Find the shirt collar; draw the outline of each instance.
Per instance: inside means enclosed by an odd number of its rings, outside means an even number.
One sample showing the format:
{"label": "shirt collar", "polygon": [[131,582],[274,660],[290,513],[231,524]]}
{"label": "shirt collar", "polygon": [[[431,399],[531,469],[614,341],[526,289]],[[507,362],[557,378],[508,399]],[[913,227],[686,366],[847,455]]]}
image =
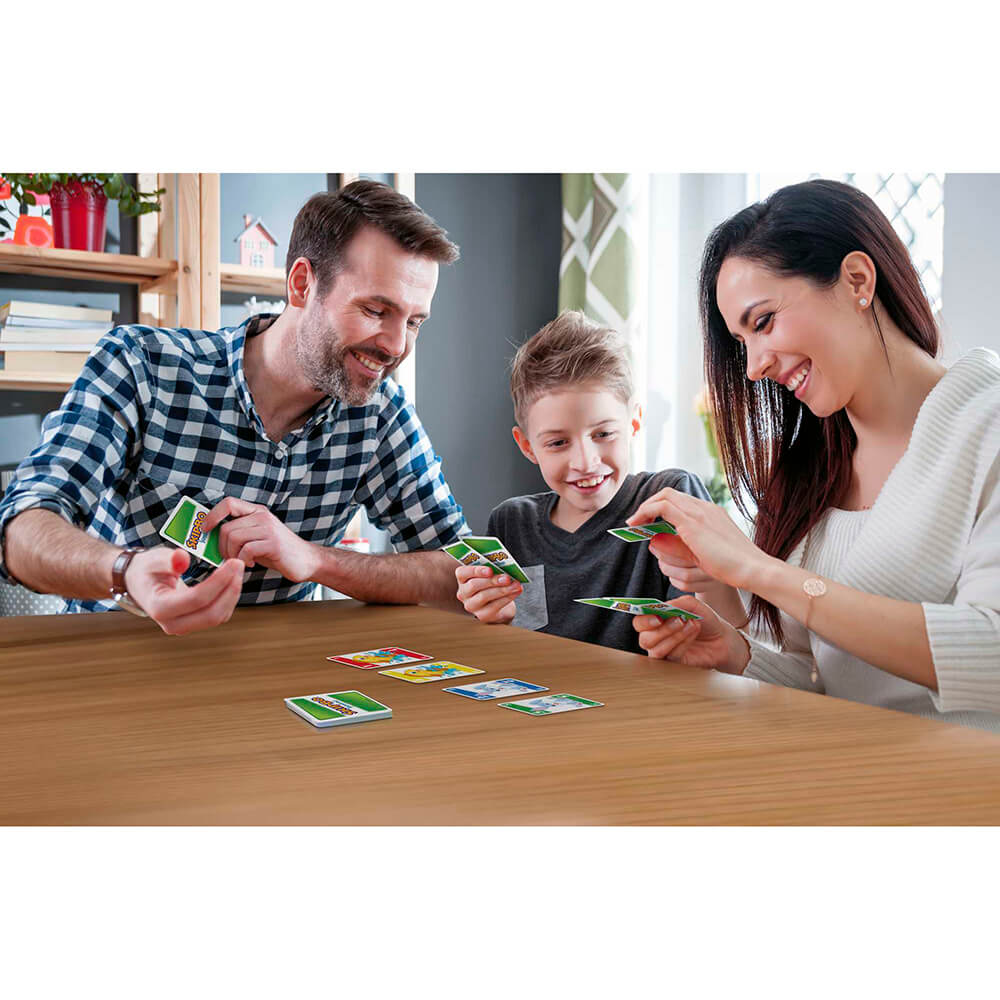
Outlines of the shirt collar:
{"label": "shirt collar", "polygon": [[[227,340],[227,356],[229,373],[235,387],[240,404],[247,416],[262,436],[266,436],[262,422],[255,408],[246,378],[244,364],[244,355],[246,340],[263,332],[277,319],[277,314],[262,313],[250,317],[236,327],[229,329]],[[293,433],[299,434],[307,432],[318,424],[334,419],[339,412],[342,402],[332,397],[327,397],[319,403],[303,426]]]}

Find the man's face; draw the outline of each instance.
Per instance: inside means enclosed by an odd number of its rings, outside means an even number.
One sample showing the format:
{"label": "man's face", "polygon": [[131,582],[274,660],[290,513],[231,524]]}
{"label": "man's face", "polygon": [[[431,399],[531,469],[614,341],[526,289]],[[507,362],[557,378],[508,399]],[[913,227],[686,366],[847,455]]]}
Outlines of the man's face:
{"label": "man's face", "polygon": [[407,251],[375,227],[366,226],[359,230],[347,247],[343,268],[336,276],[325,297],[321,299],[313,286],[300,323],[296,350],[299,367],[313,388],[352,407],[367,404],[383,379],[393,372],[413,348],[420,326],[428,316],[438,277],[438,263]]}

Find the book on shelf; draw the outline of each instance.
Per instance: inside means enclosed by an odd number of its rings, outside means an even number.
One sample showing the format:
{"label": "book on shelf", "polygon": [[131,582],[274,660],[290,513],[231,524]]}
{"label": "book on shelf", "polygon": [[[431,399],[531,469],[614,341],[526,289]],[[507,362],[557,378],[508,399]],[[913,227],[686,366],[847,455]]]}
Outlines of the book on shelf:
{"label": "book on shelf", "polygon": [[4,351],[4,372],[11,373],[56,374],[74,378],[80,373],[89,355],[89,352],[21,351]]}
{"label": "book on shelf", "polygon": [[112,324],[113,310],[88,307],[58,305],[53,303],[12,300],[0,306],[0,323],[7,323],[10,317],[25,319],[29,318],[84,322],[96,325]]}
{"label": "book on shelf", "polygon": [[67,329],[97,329],[108,330],[113,328],[114,324],[100,320],[70,320],[47,317],[30,317],[11,314],[4,320],[0,320],[0,327],[6,328]]}
{"label": "book on shelf", "polygon": [[47,349],[51,350],[68,349],[57,345],[73,344],[72,350],[89,349],[113,327],[92,327],[73,329],[56,329],[0,326],[0,351],[8,344],[33,344],[35,349]]}
{"label": "book on shelf", "polygon": [[72,341],[53,340],[49,342],[41,343],[30,341],[21,342],[11,341],[0,341],[0,354],[7,352],[25,352],[45,353],[54,352],[63,353],[68,352],[72,353],[91,352],[96,345],[96,341],[92,340],[85,343],[79,343]]}

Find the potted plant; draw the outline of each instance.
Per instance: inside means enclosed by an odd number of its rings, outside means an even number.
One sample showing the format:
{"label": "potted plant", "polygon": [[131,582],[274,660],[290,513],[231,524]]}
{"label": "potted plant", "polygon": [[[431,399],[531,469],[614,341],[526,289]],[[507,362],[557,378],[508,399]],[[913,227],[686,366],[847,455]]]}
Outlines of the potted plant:
{"label": "potted plant", "polygon": [[35,173],[31,174],[3,174],[3,179],[10,189],[10,195],[22,204],[34,205],[38,194],[49,195],[55,247],[104,252],[106,204],[109,199],[118,201],[120,211],[129,217],[160,210],[159,198],[165,191],[142,192],[125,182],[123,175],[88,173],[66,174]]}

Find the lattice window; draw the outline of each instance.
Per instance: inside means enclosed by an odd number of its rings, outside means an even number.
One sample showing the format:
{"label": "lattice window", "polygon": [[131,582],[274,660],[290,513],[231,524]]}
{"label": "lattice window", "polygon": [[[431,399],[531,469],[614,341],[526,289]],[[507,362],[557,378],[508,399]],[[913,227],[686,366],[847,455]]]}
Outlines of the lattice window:
{"label": "lattice window", "polygon": [[943,271],[943,189],[944,175],[931,173],[852,173],[835,175],[813,174],[768,174],[750,175],[748,179],[748,200],[757,201],[783,185],[823,176],[853,184],[872,198],[889,219],[909,252],[935,314],[941,310],[941,283]]}

